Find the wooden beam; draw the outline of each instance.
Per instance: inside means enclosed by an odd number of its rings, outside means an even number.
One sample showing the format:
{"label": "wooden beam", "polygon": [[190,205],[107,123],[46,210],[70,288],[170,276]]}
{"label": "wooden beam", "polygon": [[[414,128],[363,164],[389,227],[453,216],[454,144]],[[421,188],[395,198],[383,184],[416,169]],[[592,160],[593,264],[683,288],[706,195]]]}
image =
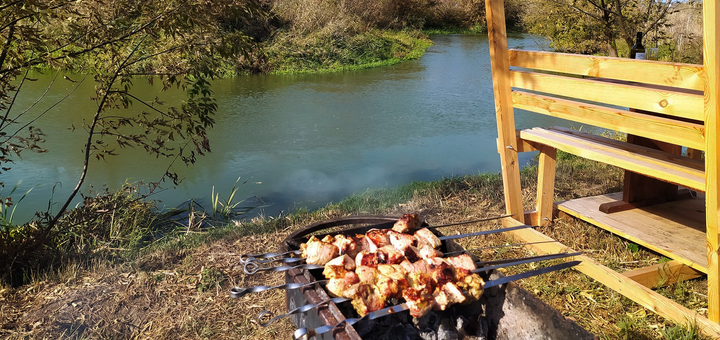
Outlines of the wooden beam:
{"label": "wooden beam", "polygon": [[706,171],[706,228],[707,242],[706,246],[708,261],[708,318],[716,322],[720,322],[720,237],[718,233],[718,225],[720,209],[720,202],[718,198],[720,187],[718,176],[720,169],[718,162],[718,153],[720,149],[720,140],[717,135],[720,130],[720,121],[717,116],[720,105],[720,97],[718,93],[720,89],[720,43],[718,33],[720,29],[720,7],[716,1],[703,1],[703,51],[705,74],[706,75],[704,93],[704,114],[707,138],[706,143],[705,163]]}
{"label": "wooden beam", "polygon": [[703,191],[705,187],[705,176],[701,163],[697,162],[697,166],[693,166],[692,160],[686,157],[672,155],[645,147],[630,144],[567,129],[557,128],[548,129],[540,128],[521,130],[520,135],[522,139],[550,146],[563,151],[585,158],[608,164],[672,183]]}
{"label": "wooden beam", "polygon": [[678,282],[692,279],[704,276],[704,273],[689,267],[678,261],[670,261],[665,263],[659,264],[637,269],[622,273],[622,275],[635,281],[648,288],[653,289],[673,284]]}
{"label": "wooden beam", "polygon": [[[611,269],[606,267],[589,257],[582,255],[571,259],[583,261],[575,269],[585,274],[606,286],[616,291],[648,309],[678,324],[686,325],[690,322],[695,321],[702,332],[713,338],[720,338],[720,324],[709,320],[696,312],[686,308],[631,279],[620,274]],[[546,254],[573,251],[570,248],[533,229],[526,228],[509,232],[520,242],[538,242],[547,241],[551,242],[530,245],[526,246],[539,254]],[[521,225],[521,222],[513,219],[507,218],[504,224],[510,226]]]}
{"label": "wooden beam", "polygon": [[514,114],[513,110],[509,74],[509,63],[505,22],[504,5],[502,0],[486,0],[486,13],[488,29],[488,35],[495,104],[496,119],[498,132],[498,151],[500,155],[501,169],[503,180],[506,212],[519,220],[523,219],[524,212],[523,208],[520,178],[520,167],[517,150]]}
{"label": "wooden beam", "polygon": [[510,66],[594,77],[607,78],[665,86],[696,90],[703,90],[703,65],[698,65],[618,58],[536,51],[510,50]]}
{"label": "wooden beam", "polygon": [[693,123],[635,112],[611,108],[525,92],[513,91],[513,101],[516,108],[574,121],[599,127],[654,139],[701,150],[705,148],[704,128],[702,124]]}
{"label": "wooden beam", "polygon": [[534,72],[510,71],[511,86],[528,90],[600,103],[654,112],[681,118],[703,121],[703,97],[700,95],[669,91],[662,91],[635,86],[546,74]]}
{"label": "wooden beam", "polygon": [[557,149],[547,146],[542,146],[539,153],[538,176],[536,207],[538,213],[533,225],[544,226],[552,224],[553,220],[554,187],[555,183],[556,167],[556,159]]}

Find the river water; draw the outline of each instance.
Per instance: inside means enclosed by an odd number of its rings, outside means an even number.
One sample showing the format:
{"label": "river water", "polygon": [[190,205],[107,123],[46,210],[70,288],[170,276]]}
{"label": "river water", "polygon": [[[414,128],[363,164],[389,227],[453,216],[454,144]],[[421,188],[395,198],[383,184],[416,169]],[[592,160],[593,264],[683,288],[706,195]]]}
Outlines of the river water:
{"label": "river water", "polygon": [[[267,204],[260,212],[272,215],[302,207],[315,208],[371,188],[393,187],[415,181],[435,180],[447,176],[501,171],[495,144],[496,128],[487,37],[476,35],[432,36],[435,43],[421,59],[392,66],[360,71],[311,75],[251,76],[215,81],[213,86],[219,105],[215,127],[210,134],[212,152],[190,167],[174,166],[184,180],[177,188],[169,187],[151,197],[172,208],[192,198],[208,208],[212,187],[225,198],[238,177],[247,182],[238,191],[236,198],[259,197]],[[49,196],[60,203],[74,187],[82,168],[83,117],[90,118],[95,108],[91,79],[87,79],[72,95],[35,123],[46,133],[48,154],[23,153],[23,158],[1,175],[6,186],[5,193],[21,180],[18,192],[34,189],[19,206],[16,222],[30,217],[33,211],[47,209]],[[142,150],[120,149],[121,156],[91,162],[85,190],[104,188],[116,189],[126,182],[155,181],[164,173],[169,161],[146,156]],[[26,120],[36,116],[70,91],[76,84],[59,78],[41,103],[28,112]],[[41,79],[30,84],[20,95],[18,108],[29,107],[49,84],[52,75],[35,75]],[[566,125],[561,120],[516,111],[516,124],[519,128],[540,125]],[[547,42],[529,35],[516,35],[509,38],[510,48],[547,49]],[[136,90],[150,100],[156,88],[138,80]],[[527,163],[533,155],[526,153],[520,161]],[[171,93],[162,98],[179,97],[180,93]],[[71,75],[76,82],[83,76]]]}

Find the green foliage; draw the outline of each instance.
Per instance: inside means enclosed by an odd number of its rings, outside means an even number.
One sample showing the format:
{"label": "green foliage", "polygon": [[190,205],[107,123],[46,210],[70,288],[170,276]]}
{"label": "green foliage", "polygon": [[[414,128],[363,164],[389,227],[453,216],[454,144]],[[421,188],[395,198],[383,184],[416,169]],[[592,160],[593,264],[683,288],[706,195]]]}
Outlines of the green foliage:
{"label": "green foliage", "polygon": [[431,43],[426,37],[414,31],[386,32],[372,29],[360,34],[343,36],[332,36],[319,33],[306,36],[281,36],[269,43],[265,50],[269,67],[275,73],[291,73],[329,71],[364,68],[369,66],[390,65],[406,60],[419,58]]}
{"label": "green foliage", "polygon": [[[221,199],[220,194],[215,192],[215,188],[213,185],[211,196],[212,210],[212,214],[215,219],[219,219],[222,221],[227,222],[238,216],[246,213],[257,207],[255,206],[243,206],[246,200],[236,200],[235,195],[239,189],[240,178],[239,176],[232,188],[230,193],[226,199]],[[241,186],[248,182],[246,181],[240,184]]]}
{"label": "green foliage", "polygon": [[18,188],[21,183],[19,183],[11,189],[10,193],[6,196],[3,194],[4,186],[0,186],[0,232],[5,233],[10,233],[11,229],[15,227],[14,222],[14,214],[17,207],[32,190],[31,188],[26,192],[15,202],[13,200],[13,195]]}
{"label": "green foliage", "polygon": [[619,56],[615,40],[622,39],[628,47],[634,44],[636,32],[643,32],[646,36],[650,32],[656,32],[668,26],[668,16],[671,11],[673,1],[649,0],[624,0],[612,1],[570,0],[553,1],[541,0],[531,0],[528,4],[527,14],[523,19],[524,24],[530,32],[547,36],[552,42],[552,47],[560,51],[588,54],[604,53],[615,57]]}
{"label": "green foliage", "polygon": [[705,339],[699,331],[697,322],[694,320],[687,325],[678,325],[662,330],[662,335],[665,340],[694,340]]}

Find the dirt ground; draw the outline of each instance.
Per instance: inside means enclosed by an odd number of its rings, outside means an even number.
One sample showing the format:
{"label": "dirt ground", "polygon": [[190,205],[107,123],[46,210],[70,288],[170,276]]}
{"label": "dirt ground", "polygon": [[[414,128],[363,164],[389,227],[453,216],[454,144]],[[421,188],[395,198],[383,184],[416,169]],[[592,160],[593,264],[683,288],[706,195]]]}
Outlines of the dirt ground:
{"label": "dirt ground", "polygon": [[[288,234],[314,221],[306,219],[295,223],[288,222],[285,229],[270,233],[227,237],[189,250],[181,246],[169,247],[139,257],[136,261],[109,266],[100,264],[92,268],[81,269],[70,266],[53,278],[17,288],[0,288],[0,337],[12,339],[251,339],[290,338],[295,328],[286,318],[263,329],[254,320],[263,309],[277,315],[285,312],[284,291],[274,290],[234,299],[229,296],[229,289],[235,286],[276,285],[282,283],[282,275],[273,273],[245,276],[237,265],[241,254],[273,251]],[[547,303],[602,339],[662,339],[673,325],[585,276],[574,271],[544,275],[519,282],[521,286],[537,295]],[[502,214],[501,193],[473,190],[469,188],[418,197],[385,213],[394,217],[406,212],[418,212],[431,225],[474,219]],[[629,250],[626,242],[603,231],[576,221],[557,221],[556,226],[545,231],[604,263],[611,263],[622,271],[657,262],[660,256],[648,252]],[[700,311],[707,305],[704,280],[696,280],[668,290],[667,295],[681,298],[684,305]],[[462,239],[460,244],[468,248],[503,245],[514,241],[500,236]],[[530,255],[519,246],[480,251],[480,257],[503,258]],[[499,221],[442,229],[445,234],[462,233],[498,227]],[[340,217],[339,213],[328,211],[314,219]],[[525,268],[515,268],[507,272],[520,271]]]}

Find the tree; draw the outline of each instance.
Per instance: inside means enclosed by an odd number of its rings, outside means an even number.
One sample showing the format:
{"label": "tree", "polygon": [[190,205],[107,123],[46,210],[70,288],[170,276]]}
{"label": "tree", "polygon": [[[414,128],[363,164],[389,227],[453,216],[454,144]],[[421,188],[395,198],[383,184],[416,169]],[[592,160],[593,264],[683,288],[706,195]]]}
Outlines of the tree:
{"label": "tree", "polygon": [[[222,58],[238,55],[249,48],[250,42],[240,31],[232,30],[233,18],[248,18],[257,13],[254,3],[230,0],[208,1],[168,0],[155,1],[121,0],[117,1],[13,0],[0,4],[0,35],[5,39],[0,48],[0,155],[1,172],[9,171],[14,160],[25,150],[42,152],[43,133],[32,125],[50,110],[36,117],[26,117],[27,111],[15,108],[15,101],[28,79],[30,68],[41,67],[59,74],[60,70],[70,70],[87,76],[74,81],[80,83],[91,79],[95,82],[97,110],[89,113],[83,128],[87,136],[84,167],[74,190],[50,221],[49,227],[55,224],[82,186],[92,158],[100,160],[118,153],[123,147],[139,147],[154,155],[181,160],[187,164],[194,163],[197,156],[211,151],[205,131],[212,126],[216,107],[208,79],[214,78]],[[159,97],[153,102],[145,101],[132,92],[132,84],[144,76],[149,81],[162,81],[163,89],[178,87],[187,90],[187,99],[181,106],[164,108]],[[177,176],[167,170],[166,177],[177,182]],[[126,110],[133,105],[140,106],[141,110]]]}
{"label": "tree", "polygon": [[676,1],[672,0],[532,0],[524,22],[531,32],[541,34],[550,38],[555,48],[561,50],[578,53],[597,53],[603,51],[614,57],[618,56],[616,39],[622,39],[630,46],[634,45],[636,32],[646,33],[667,26],[667,19]]}
{"label": "tree", "polygon": [[[117,154],[125,147],[142,148],[152,155],[169,159],[170,164],[161,179],[177,183],[178,179],[171,167],[177,160],[189,165],[211,150],[206,131],[213,126],[213,116],[217,108],[210,84],[224,58],[236,58],[250,48],[252,43],[238,27],[246,27],[252,17],[261,14],[253,0],[154,0],[2,0],[0,6],[0,173],[12,170],[12,163],[27,151],[43,152],[43,133],[33,125],[44,116],[54,114],[52,108],[31,118],[28,108],[17,108],[16,99],[26,83],[34,80],[29,77],[32,68],[54,73],[55,81],[94,82],[96,110],[89,112],[77,132],[86,134],[83,167],[74,190],[56,210],[39,214],[40,219],[20,227],[5,224],[0,213],[0,268],[7,274],[46,260],[41,253],[50,251],[50,239],[62,232],[58,226],[70,203],[81,190],[93,159],[101,160]],[[165,108],[159,92],[152,102],[133,92],[133,83],[144,80],[161,83],[163,90],[173,87],[185,89],[187,96],[179,106]],[[63,80],[59,77],[65,69],[84,75],[79,78]],[[0,208],[7,207],[13,201],[1,196]],[[47,100],[43,95],[37,102]]]}

